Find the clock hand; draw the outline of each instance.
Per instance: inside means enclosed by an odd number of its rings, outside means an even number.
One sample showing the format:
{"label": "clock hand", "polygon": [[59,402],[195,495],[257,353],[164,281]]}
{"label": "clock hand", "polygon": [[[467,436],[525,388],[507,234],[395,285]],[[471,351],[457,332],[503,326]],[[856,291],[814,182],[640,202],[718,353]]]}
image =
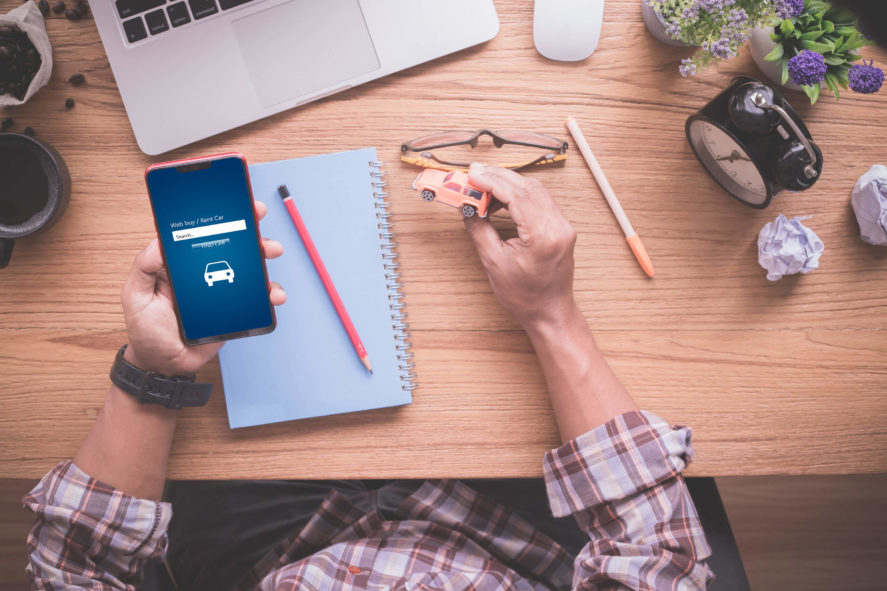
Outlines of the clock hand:
{"label": "clock hand", "polygon": [[735,150],[728,156],[716,158],[716,161],[726,160],[732,163],[737,160],[751,161]]}

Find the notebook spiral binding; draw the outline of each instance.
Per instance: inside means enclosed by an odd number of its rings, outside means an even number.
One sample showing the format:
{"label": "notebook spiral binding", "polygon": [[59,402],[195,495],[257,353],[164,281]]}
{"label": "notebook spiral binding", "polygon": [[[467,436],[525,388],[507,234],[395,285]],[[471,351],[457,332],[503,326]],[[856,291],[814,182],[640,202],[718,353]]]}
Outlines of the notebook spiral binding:
{"label": "notebook spiral binding", "polygon": [[387,198],[389,194],[385,189],[388,183],[384,179],[386,173],[382,168],[383,162],[374,161],[369,163],[371,180],[375,202],[376,216],[388,294],[389,307],[395,337],[401,386],[404,391],[411,391],[417,387],[415,368],[410,340],[409,326],[406,320],[407,316],[402,299],[398,254],[396,250],[396,235],[393,230]]}

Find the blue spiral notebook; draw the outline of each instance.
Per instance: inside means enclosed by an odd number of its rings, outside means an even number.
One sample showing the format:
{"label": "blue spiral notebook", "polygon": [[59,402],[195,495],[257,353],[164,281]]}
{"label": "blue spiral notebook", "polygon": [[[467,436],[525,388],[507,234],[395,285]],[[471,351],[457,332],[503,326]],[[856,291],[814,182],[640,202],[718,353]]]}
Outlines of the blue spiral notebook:
{"label": "blue spiral notebook", "polygon": [[[277,327],[271,334],[229,341],[219,353],[230,427],[237,428],[411,403],[415,379],[400,287],[397,258],[380,164],[372,148],[248,166],[254,197],[268,204],[268,213],[260,223],[262,235],[282,242],[284,255],[267,263],[270,280],[279,282],[287,292],[287,303],[277,308]],[[276,189],[280,184],[286,184],[369,355],[374,373],[370,376],[358,357]]]}

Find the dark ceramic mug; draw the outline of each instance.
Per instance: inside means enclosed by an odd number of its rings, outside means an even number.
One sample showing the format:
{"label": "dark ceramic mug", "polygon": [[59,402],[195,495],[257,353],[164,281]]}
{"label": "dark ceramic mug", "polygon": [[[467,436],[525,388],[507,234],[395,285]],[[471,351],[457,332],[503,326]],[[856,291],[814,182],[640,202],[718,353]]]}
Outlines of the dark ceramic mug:
{"label": "dark ceramic mug", "polygon": [[61,217],[70,199],[71,184],[69,172],[61,156],[49,145],[26,135],[14,133],[0,133],[0,269],[8,266],[15,240],[35,233],[52,225]]}

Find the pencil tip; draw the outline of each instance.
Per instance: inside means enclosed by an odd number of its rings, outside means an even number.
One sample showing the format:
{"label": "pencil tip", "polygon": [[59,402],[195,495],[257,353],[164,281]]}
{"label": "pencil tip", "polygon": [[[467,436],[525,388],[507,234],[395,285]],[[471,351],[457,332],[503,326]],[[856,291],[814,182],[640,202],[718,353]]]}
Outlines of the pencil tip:
{"label": "pencil tip", "polygon": [[654,275],[653,265],[647,252],[637,233],[635,232],[626,238],[626,239],[639,264],[647,275],[652,278]]}
{"label": "pencil tip", "polygon": [[279,185],[277,189],[279,194],[281,198],[285,199],[290,196],[290,194],[286,185],[282,184],[283,185]]}
{"label": "pencil tip", "polygon": [[370,374],[371,375],[373,375],[373,372],[368,356],[365,356],[360,358],[362,362],[363,363]]}

